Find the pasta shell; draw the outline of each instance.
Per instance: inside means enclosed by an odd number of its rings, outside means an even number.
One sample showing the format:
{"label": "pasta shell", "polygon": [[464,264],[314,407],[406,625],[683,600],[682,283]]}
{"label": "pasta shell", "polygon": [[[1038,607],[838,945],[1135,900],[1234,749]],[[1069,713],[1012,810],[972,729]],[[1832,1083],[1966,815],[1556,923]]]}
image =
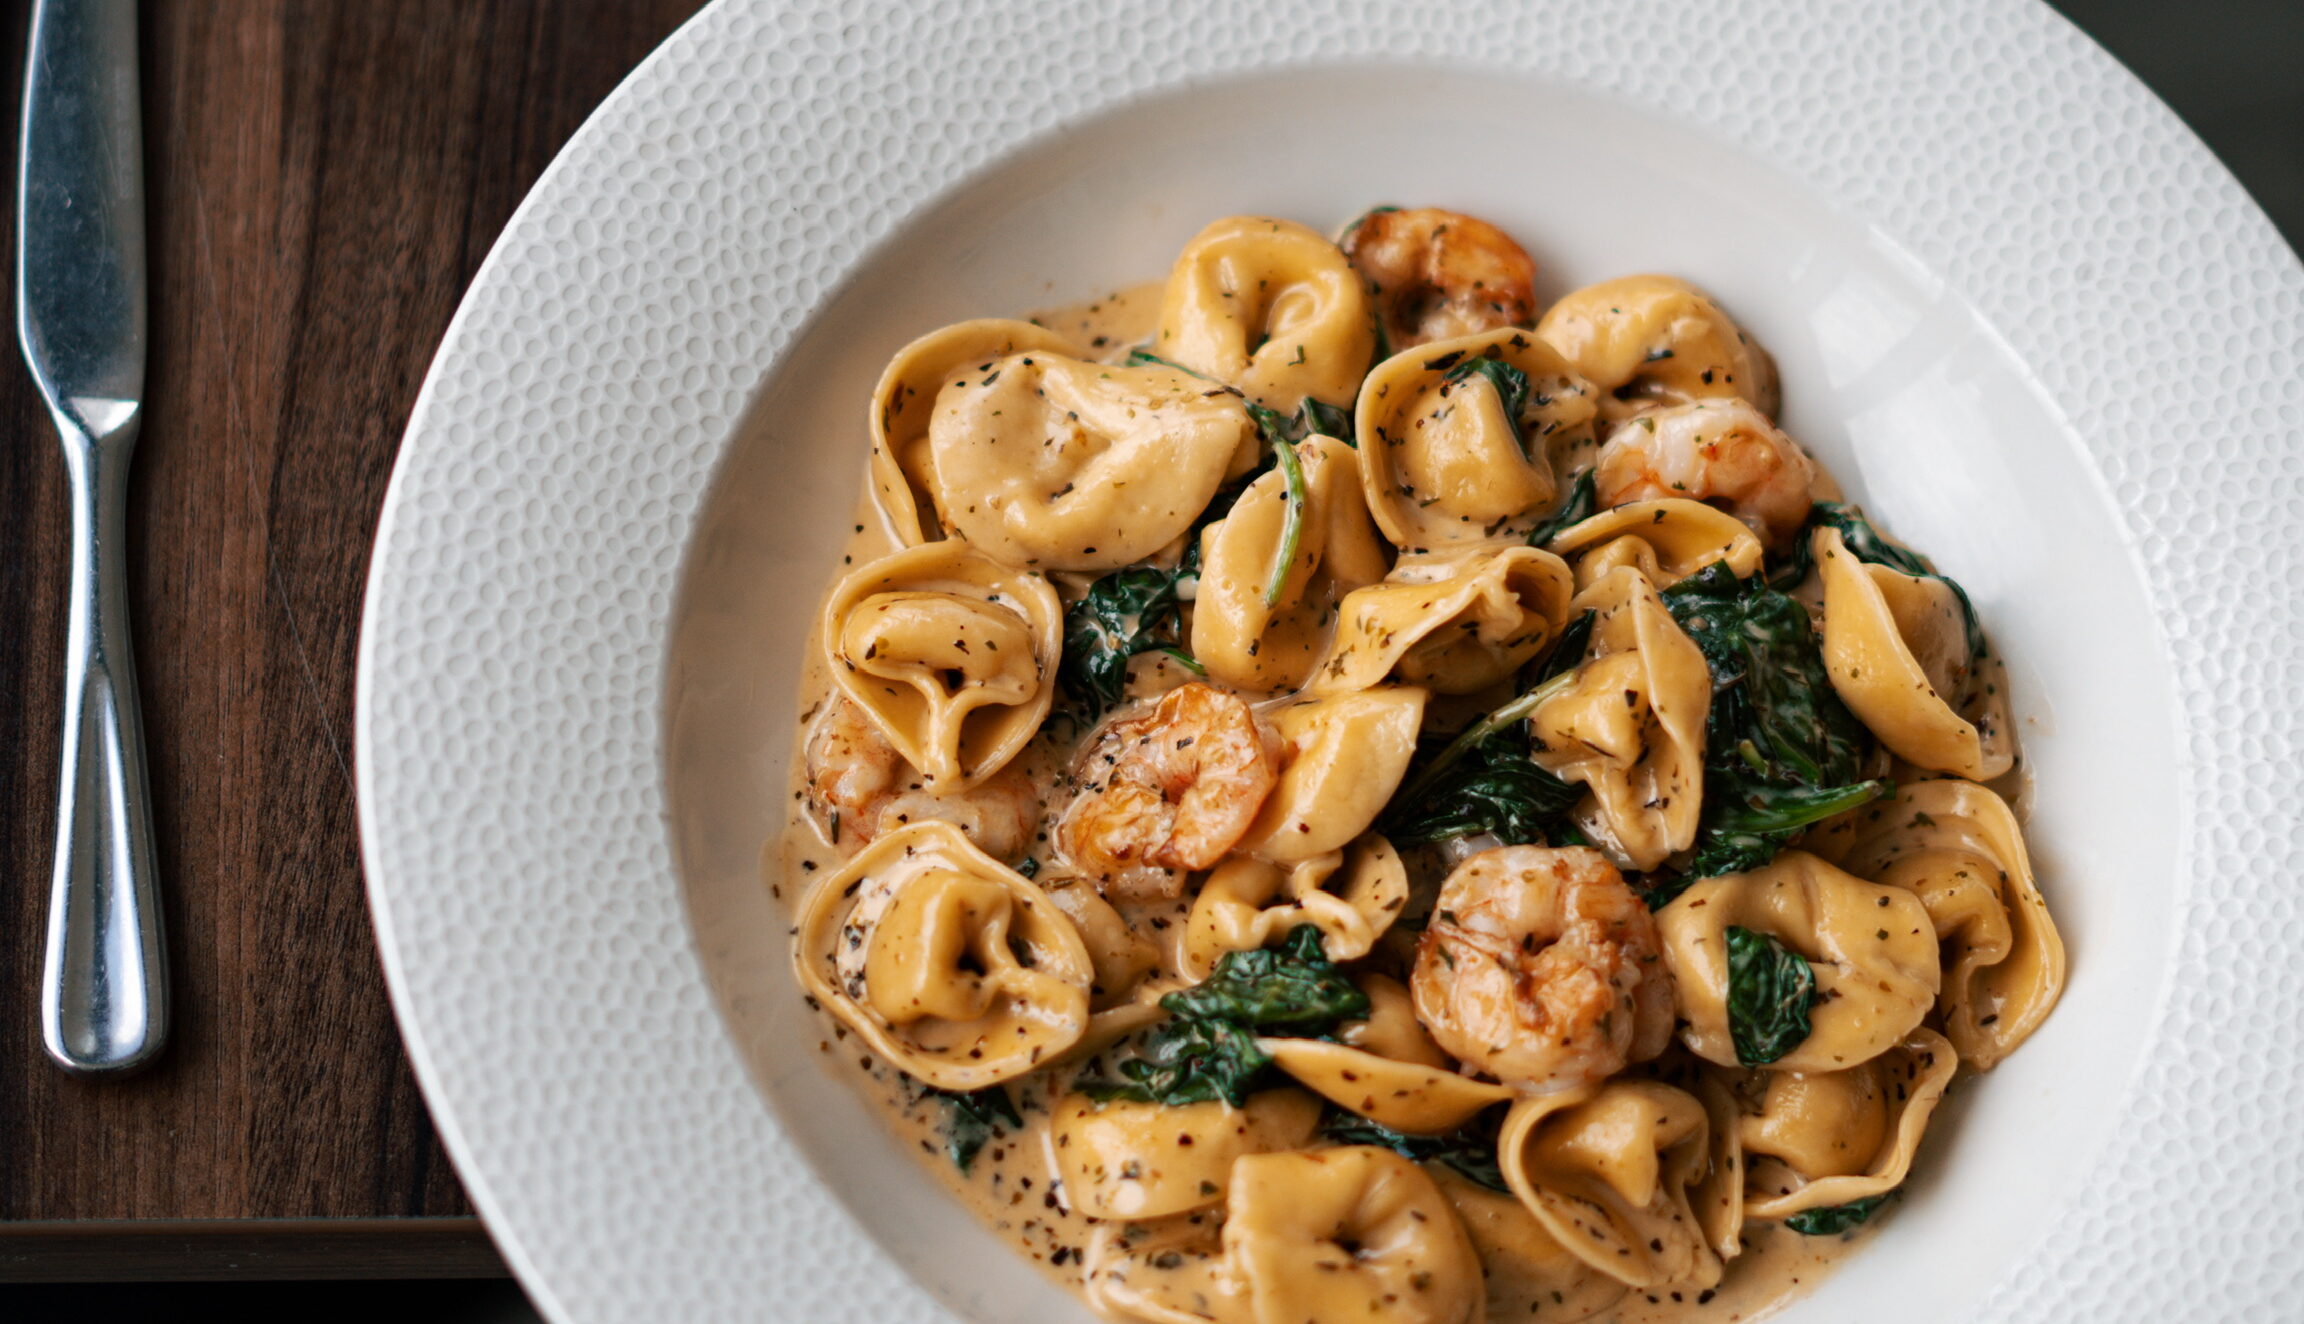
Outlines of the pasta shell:
{"label": "pasta shell", "polygon": [[[1386,537],[1401,548],[1427,550],[1525,532],[1555,500],[1559,486],[1549,455],[1590,439],[1600,393],[1553,350],[1527,330],[1508,328],[1423,345],[1387,359],[1369,374],[1356,409],[1356,432],[1362,445],[1365,500]],[[1530,391],[1517,419],[1506,415],[1506,402],[1487,375],[1462,373],[1465,364],[1485,357],[1525,374]]]}
{"label": "pasta shell", "polygon": [[843,693],[863,708],[896,751],[919,772],[930,795],[952,795],[970,790],[1001,769],[1028,745],[1051,707],[1063,612],[1054,591],[1041,576],[1004,567],[956,540],[907,548],[859,568],[837,584],[823,608],[821,636],[833,680]]}
{"label": "pasta shell", "polygon": [[1334,406],[1350,406],[1374,354],[1372,311],[1361,280],[1337,245],[1297,222],[1257,216],[1234,216],[1212,222],[1187,245],[1171,268],[1153,350],[1162,358],[1234,386],[1262,406],[1292,415],[1307,396]]}
{"label": "pasta shell", "polygon": [[1672,1283],[1708,1287],[1720,1280],[1722,1267],[1691,1204],[1692,1192],[1704,1181],[1710,1166],[1709,1120],[1704,1105],[1688,1092],[1654,1081],[1618,1077],[1600,1086],[1522,1100],[1508,1114],[1499,1141],[1498,1161],[1512,1190],[1554,1238],[1593,1268],[1635,1288]]}
{"label": "pasta shell", "polygon": [[1557,636],[1565,620],[1573,577],[1558,556],[1523,545],[1476,544],[1436,554],[1404,556],[1383,582],[1353,591],[1341,604],[1336,638],[1308,688],[1317,695],[1364,690],[1392,678],[1445,694],[1468,694],[1507,678]]}
{"label": "pasta shell", "polygon": [[1071,1048],[1088,1025],[1092,962],[1073,925],[1035,885],[986,855],[950,824],[926,821],[887,834],[816,885],[802,905],[794,960],[803,988],[891,1064],[939,1090],[972,1090],[1016,1078]]}
{"label": "pasta shell", "polygon": [[1473,1324],[1484,1315],[1484,1294],[1478,1257],[1446,1197],[1419,1166],[1383,1148],[1349,1146],[1294,1153],[1253,1155],[1235,1163],[1222,1238],[1233,1270],[1248,1282],[1257,1324],[1380,1318],[1400,1324]]}
{"label": "pasta shell", "polygon": [[1539,321],[1535,332],[1603,392],[1602,415],[1611,423],[1658,404],[1678,404],[1706,398],[1742,397],[1773,418],[1778,408],[1777,376],[1770,355],[1742,331],[1711,298],[1686,281],[1664,275],[1636,275],[1606,281],[1574,291],[1554,304]]}
{"label": "pasta shell", "polygon": [[1223,518],[1208,525],[1201,534],[1201,567],[1190,635],[1191,652],[1214,679],[1247,691],[1293,690],[1305,683],[1325,646],[1342,596],[1385,577],[1389,557],[1370,518],[1359,487],[1360,454],[1340,439],[1315,435],[1296,446],[1306,491],[1298,550],[1276,605],[1265,600],[1284,534],[1287,484],[1277,468],[1253,481]]}
{"label": "pasta shell", "polygon": [[1100,1103],[1083,1094],[1068,1094],[1052,1104],[1049,1146],[1068,1201],[1081,1213],[1097,1219],[1148,1219],[1183,1213],[1221,1203],[1235,1162],[1246,1155],[1296,1149],[1312,1142],[1322,1110],[1318,1100],[1299,1090],[1259,1091],[1239,1109],[1221,1101],[1176,1105],[1118,1100]]}
{"label": "pasta shell", "polygon": [[1838,530],[1819,527],[1811,537],[1824,591],[1823,654],[1832,686],[1849,709],[1895,754],[1923,768],[1983,781],[1998,777],[2014,764],[2003,688],[1969,655],[1963,611],[1956,592],[1942,580],[1905,574],[1886,566],[1864,562],[1848,552]]}
{"label": "pasta shell", "polygon": [[1711,675],[1702,653],[1671,616],[1646,575],[1622,565],[1599,578],[1567,606],[1569,620],[1589,609],[1596,614],[1586,654],[1569,689],[1539,705],[1530,716],[1534,761],[1561,779],[1583,783],[1590,792],[1574,811],[1580,828],[1619,866],[1647,871],[1693,843],[1701,810],[1705,725],[1711,700]]}
{"label": "pasta shell", "polygon": [[1229,474],[1253,459],[1259,436],[1239,398],[1187,373],[1164,367],[1117,367],[1041,352],[1013,354],[951,378],[938,395],[928,429],[931,479],[942,520],[981,551],[1004,564],[1040,570],[1107,571],[1145,559],[1184,534]]}
{"label": "pasta shell", "polygon": [[1193,902],[1182,947],[1182,974],[1194,981],[1206,979],[1224,953],[1257,949],[1280,941],[1306,923],[1321,929],[1323,950],[1330,960],[1340,962],[1364,957],[1405,906],[1408,895],[1407,875],[1399,856],[1381,836],[1369,833],[1344,850],[1335,850],[1285,867],[1250,857],[1230,858],[1209,874]]}
{"label": "pasta shell", "polygon": [[1739,1065],[1729,1021],[1727,927],[1737,926],[1771,936],[1813,967],[1815,994],[1808,1037],[1771,1065],[1785,1071],[1832,1072],[1856,1066],[1892,1048],[1918,1026],[1936,1000],[1940,980],[1934,927],[1917,897],[1905,889],[1866,882],[1802,851],[1790,850],[1762,869],[1698,881],[1657,914],[1657,924],[1689,1048],[1706,1060],[1730,1068]]}
{"label": "pasta shell", "polygon": [[1760,569],[1764,551],[1756,535],[1737,517],[1695,500],[1666,498],[1629,503],[1597,514],[1558,533],[1545,546],[1570,562],[1579,592],[1590,588],[1610,571],[1622,566],[1635,569],[1660,592],[1716,562],[1725,561],[1736,576],[1744,579]]}
{"label": "pasta shell", "polygon": [[1989,1070],[2027,1039],[2055,1008],[2066,978],[2066,956],[2061,937],[2034,880],[2027,851],[2013,814],[1999,795],[1975,783],[1947,779],[1906,783],[1895,796],[1868,807],[1856,819],[1842,864],[1849,872],[1916,893],[1928,913],[1946,958],[1939,1008],[1944,1031],[1962,1061],[1979,1070]]}
{"label": "pasta shell", "polygon": [[875,505],[899,546],[912,546],[944,536],[934,512],[933,461],[928,442],[929,422],[942,387],[962,373],[987,371],[991,364],[1014,353],[1072,354],[1077,351],[1067,338],[1032,323],[1006,319],[976,319],[941,328],[907,344],[888,364],[873,392],[870,423],[872,493]]}
{"label": "pasta shell", "polygon": [[1288,703],[1266,713],[1281,739],[1278,780],[1242,841],[1242,850],[1284,865],[1312,860],[1344,847],[1369,829],[1401,782],[1412,757],[1427,701],[1427,691],[1415,686],[1382,686]]}
{"label": "pasta shell", "polygon": [[1751,1219],[1778,1220],[1806,1211],[1882,1195],[1903,1183],[1929,1120],[1960,1063],[1951,1044],[1928,1028],[1917,1028],[1891,1050],[1847,1071],[1819,1074],[1784,1071],[1759,1072],[1756,1109],[1741,1116],[1737,1124],[1747,1163],[1745,1209]]}
{"label": "pasta shell", "polygon": [[1397,1061],[1342,1044],[1307,1039],[1261,1038],[1257,1043],[1289,1077],[1337,1105],[1386,1127],[1407,1134],[1442,1134],[1459,1128],[1488,1106],[1514,1097],[1511,1088],[1470,1078],[1447,1068]]}

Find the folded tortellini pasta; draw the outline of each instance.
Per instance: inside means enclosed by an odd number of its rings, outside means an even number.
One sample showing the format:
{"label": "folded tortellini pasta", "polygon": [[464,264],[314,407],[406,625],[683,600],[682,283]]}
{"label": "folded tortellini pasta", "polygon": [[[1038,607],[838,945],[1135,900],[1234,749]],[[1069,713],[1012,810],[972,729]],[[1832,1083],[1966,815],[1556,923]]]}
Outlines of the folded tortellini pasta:
{"label": "folded tortellini pasta", "polygon": [[1365,957],[1403,909],[1408,897],[1407,874],[1399,856],[1382,836],[1371,833],[1344,847],[1285,866],[1252,857],[1235,856],[1208,874],[1191,906],[1181,951],[1180,973],[1194,981],[1205,979],[1224,954],[1278,944],[1300,926],[1309,924],[1321,930],[1323,951],[1331,961],[1341,962]]}
{"label": "folded tortellini pasta", "polygon": [[1444,552],[1403,556],[1384,581],[1349,593],[1340,606],[1336,638],[1308,688],[1317,695],[1367,689],[1390,678],[1445,694],[1469,694],[1506,678],[1556,638],[1565,620],[1574,579],[1563,561],[1550,553],[1523,545],[1471,544]]}
{"label": "folded tortellini pasta", "polygon": [[1221,1231],[1200,1220],[1102,1227],[1090,1243],[1086,1276],[1091,1303],[1117,1318],[1153,1321],[1215,1321],[1219,1324],[1302,1324],[1306,1321],[1384,1320],[1394,1324],[1475,1324],[1485,1316],[1480,1260],[1447,1198],[1421,1167],[1385,1149],[1349,1145],[1306,1152],[1247,1155],[1234,1162]]}
{"label": "folded tortellini pasta", "polygon": [[872,499],[900,546],[912,546],[944,536],[934,508],[936,487],[929,443],[930,419],[941,391],[954,377],[987,373],[997,361],[1018,353],[1074,354],[1076,350],[1068,339],[1035,323],[986,317],[941,328],[911,342],[893,357],[876,386],[870,406]]}
{"label": "folded tortellini pasta", "polygon": [[840,581],[826,602],[819,628],[831,675],[843,694],[863,708],[891,745],[921,774],[928,793],[946,795],[965,792],[1000,770],[1032,741],[1053,700],[1063,612],[1055,593],[1043,577],[999,564],[958,541],[945,541],[904,549],[861,567]]}
{"label": "folded tortellini pasta", "polygon": [[1842,865],[1851,873],[1914,892],[1926,909],[1944,953],[1944,974],[1939,1003],[1944,1032],[1964,1063],[1988,1071],[2030,1036],[2053,1010],[2065,982],[2066,960],[2062,939],[2036,885],[2023,839],[2011,809],[1989,789],[1966,781],[1946,779],[1910,783],[1860,814],[1847,845]]}
{"label": "folded tortellini pasta", "polygon": [[1711,675],[1703,654],[1672,617],[1646,575],[1629,566],[1621,566],[1600,577],[1568,605],[1570,619],[1588,610],[1596,613],[1586,653],[1568,689],[1538,705],[1530,716],[1534,761],[1562,780],[1583,783],[1590,792],[1574,811],[1580,828],[1620,866],[1649,870],[1693,843],[1701,808],[1705,726],[1711,700]]}
{"label": "folded tortellini pasta", "polygon": [[1221,1204],[1235,1162],[1246,1155],[1294,1150],[1312,1142],[1322,1111],[1317,1099],[1296,1089],[1261,1090],[1237,1108],[1222,1101],[1173,1105],[1116,1100],[1101,1103],[1083,1094],[1067,1094],[1052,1104],[1048,1141],[1067,1201],[1082,1214],[1099,1219],[1151,1219]]}
{"label": "folded tortellini pasta", "polygon": [[1885,1194],[1904,1181],[1929,1119],[1960,1063],[1946,1039],[1924,1027],[1915,1029],[1898,1045],[1858,1066],[1831,1073],[1776,1071],[1752,1073],[1743,1085],[1737,1128],[1746,1162],[1744,1208],[1749,1218],[1769,1220]]}
{"label": "folded tortellini pasta", "polygon": [[1260,436],[1238,397],[1173,367],[1115,367],[1043,351],[1011,354],[952,376],[937,398],[928,427],[929,475],[942,521],[984,553],[1005,564],[1047,571],[1104,572],[1145,559],[1185,533],[1228,476],[1245,471],[1256,456]]}
{"label": "folded tortellini pasta", "polygon": [[1383,975],[1366,975],[1358,983],[1372,1004],[1368,1017],[1341,1027],[1335,1041],[1266,1037],[1257,1042],[1281,1070],[1340,1107],[1404,1134],[1441,1134],[1460,1128],[1488,1106],[1513,1097],[1511,1089],[1465,1076],[1418,1022],[1409,991]]}
{"label": "folded tortellini pasta", "polygon": [[1600,393],[1532,332],[1509,328],[1425,344],[1389,358],[1370,373],[1358,402],[1356,431],[1363,448],[1366,502],[1387,538],[1405,549],[1430,549],[1524,532],[1549,509],[1559,489],[1552,456],[1590,441]]}
{"label": "folded tortellini pasta", "polygon": [[1295,700],[1266,712],[1281,741],[1278,780],[1241,843],[1242,850],[1278,863],[1295,864],[1321,857],[1359,838],[1375,821],[1404,777],[1414,751],[1428,695],[1423,688],[1401,684]]}
{"label": "folded tortellini pasta", "polygon": [[1297,222],[1259,216],[1233,216],[1210,223],[1185,247],[1172,268],[1162,303],[1153,351],[1160,357],[1239,388],[1249,399],[1283,414],[1293,414],[1307,397],[1338,407],[1350,407],[1374,353],[1373,315],[1363,283],[1339,247]]}
{"label": "folded tortellini pasta", "polygon": [[1940,979],[1934,926],[1916,895],[1902,888],[1866,882],[1800,850],[1787,850],[1762,869],[1697,881],[1657,914],[1657,924],[1682,1021],[1682,1040],[1702,1059],[1724,1066],[1740,1065],[1730,1020],[1731,979],[1728,932],[1732,925],[1773,939],[1811,967],[1815,986],[1807,1037],[1771,1063],[1778,1070],[1826,1072],[1851,1068],[1891,1049],[1917,1027],[1936,1000]]}
{"label": "folded tortellini pasta", "polygon": [[1722,1266],[1692,1205],[1692,1193],[1707,1179],[1711,1160],[1709,1115],[1696,1096],[1657,1081],[1618,1077],[1599,1086],[1531,1098],[1514,1105],[1503,1126],[1498,1149],[1499,1164],[1512,1190],[1558,1242],[1598,1271],[1636,1288],[1675,1284],[1708,1287],[1720,1280]]}
{"label": "folded tortellini pasta", "polygon": [[[1518,1197],[1473,1182],[1437,1164],[1428,1170],[1452,1205],[1490,1275],[1490,1317],[1497,1319],[1530,1317],[1545,1324],[1571,1324],[1596,1317],[1622,1300],[1630,1289],[1624,1282],[1600,1272],[1567,1249]],[[1499,1298],[1507,1284],[1519,1294]]]}
{"label": "folded tortellini pasta", "polygon": [[1971,654],[1965,610],[1956,589],[1939,578],[1912,575],[1859,559],[1847,549],[1840,531],[1825,526],[1810,535],[1824,593],[1823,654],[1832,686],[1846,705],[1893,753],[1922,768],[1985,781],[2007,772],[2014,762],[2005,695],[1994,670]]}
{"label": "folded tortellini pasta", "polygon": [[1609,280],[1574,291],[1554,304],[1539,321],[1535,332],[1603,392],[1603,415],[1611,423],[1650,407],[1710,398],[1742,397],[1772,417],[1778,410],[1778,382],[1773,360],[1705,294],[1684,280],[1664,275],[1636,275]]}
{"label": "folded tortellini pasta", "polygon": [[1091,989],[1092,1006],[1101,1011],[1121,1003],[1161,962],[1160,948],[1134,929],[1123,915],[1103,897],[1091,879],[1058,875],[1046,875],[1034,878],[1057,909],[1071,919],[1090,956],[1094,977]]}
{"label": "folded tortellini pasta", "polygon": [[955,826],[926,821],[887,834],[816,885],[802,904],[794,955],[802,987],[891,1064],[938,1089],[971,1091],[1020,1076],[1071,1048],[1088,1025],[1090,957],[1072,924],[1035,885],[977,849]]}
{"label": "folded tortellini pasta", "polygon": [[1215,679],[1250,692],[1300,688],[1317,662],[1343,595],[1384,578],[1390,563],[1360,491],[1360,453],[1339,439],[1315,435],[1296,445],[1305,491],[1298,550],[1287,568],[1276,603],[1266,600],[1285,532],[1287,483],[1277,468],[1252,482],[1223,518],[1208,525],[1201,534],[1201,566],[1190,636],[1191,652]]}
{"label": "folded tortellini pasta", "polygon": [[1599,513],[1564,529],[1547,542],[1547,549],[1570,561],[1579,591],[1586,590],[1616,567],[1635,569],[1660,591],[1718,562],[1726,562],[1736,577],[1747,578],[1760,568],[1764,551],[1756,535],[1737,517],[1701,502],[1676,497],[1628,503]]}

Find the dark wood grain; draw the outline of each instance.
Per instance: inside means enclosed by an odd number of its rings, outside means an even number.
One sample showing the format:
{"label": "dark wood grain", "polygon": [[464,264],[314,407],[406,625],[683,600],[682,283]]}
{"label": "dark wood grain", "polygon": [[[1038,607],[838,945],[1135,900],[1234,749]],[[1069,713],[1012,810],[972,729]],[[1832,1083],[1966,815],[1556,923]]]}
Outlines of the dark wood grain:
{"label": "dark wood grain", "polygon": [[[172,1044],[156,1069],[127,1082],[78,1082],[47,1065],[38,1043],[36,983],[51,854],[67,531],[61,465],[37,399],[14,361],[0,372],[0,982],[0,1236],[56,1236],[53,1221],[436,1219],[469,1213],[407,1068],[381,983],[360,877],[351,770],[355,651],[370,540],[402,429],[427,364],[461,294],[509,214],[569,133],[698,0],[238,0],[145,5],[143,43],[153,320],[146,417],[133,483],[131,597],[151,757],[176,1014]],[[26,5],[7,5],[0,54],[12,122]]]}

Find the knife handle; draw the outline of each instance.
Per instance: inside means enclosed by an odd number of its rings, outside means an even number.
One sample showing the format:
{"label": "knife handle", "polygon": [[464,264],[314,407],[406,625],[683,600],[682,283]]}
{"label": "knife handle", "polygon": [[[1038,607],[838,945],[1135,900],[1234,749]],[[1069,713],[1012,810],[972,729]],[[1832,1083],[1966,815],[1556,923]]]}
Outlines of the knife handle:
{"label": "knife handle", "polygon": [[70,478],[73,532],[62,760],[55,855],[43,972],[42,1023],[46,1050],[59,1065],[76,1073],[110,1075],[132,1071],[150,1062],[166,1038],[169,1003],[148,786],[125,591],[126,485],[136,419],[130,417],[101,441],[88,437],[67,416],[58,416]]}

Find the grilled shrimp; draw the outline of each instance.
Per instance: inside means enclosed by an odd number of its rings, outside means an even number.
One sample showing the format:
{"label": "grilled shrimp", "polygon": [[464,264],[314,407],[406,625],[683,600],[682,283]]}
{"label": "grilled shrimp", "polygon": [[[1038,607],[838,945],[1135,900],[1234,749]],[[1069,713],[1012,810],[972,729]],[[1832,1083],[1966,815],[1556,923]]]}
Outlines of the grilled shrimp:
{"label": "grilled shrimp", "polygon": [[1533,289],[1535,262],[1508,236],[1489,223],[1460,213],[1432,208],[1372,210],[1350,226],[1340,242],[1345,254],[1369,285],[1392,353],[1432,341],[1514,326],[1532,326],[1536,310]]}
{"label": "grilled shrimp", "polygon": [[1547,1092],[1590,1084],[1664,1051],[1674,1026],[1674,1005],[1652,915],[1606,858],[1592,849],[1509,846],[1484,851],[1461,864],[1443,884],[1413,967],[1411,990],[1417,1014],[1441,1046],[1466,1064],[1523,1090]]}
{"label": "grilled shrimp", "polygon": [[1028,851],[1040,822],[1044,772],[1037,743],[974,789],[960,795],[938,796],[926,792],[922,775],[901,757],[859,704],[842,696],[834,699],[810,731],[803,755],[807,774],[806,805],[810,815],[836,847],[850,856],[878,837],[912,822],[935,820],[953,823],[987,853],[1003,860],[1016,861]]}
{"label": "grilled shrimp", "polygon": [[1698,401],[1641,415],[1618,426],[1600,450],[1595,467],[1596,494],[1603,508],[1653,498],[1681,497],[1704,501],[1737,516],[1774,549],[1785,546],[1807,519],[1814,466],[1804,450],[1748,401],[1725,398]]}
{"label": "grilled shrimp", "polygon": [[1085,742],[1073,770],[1078,789],[1053,829],[1054,842],[1061,855],[1111,897],[1129,899],[1177,896],[1187,871],[1211,868],[1245,835],[1276,781],[1276,737],[1241,698],[1207,684],[1193,681],[1110,719]]}

